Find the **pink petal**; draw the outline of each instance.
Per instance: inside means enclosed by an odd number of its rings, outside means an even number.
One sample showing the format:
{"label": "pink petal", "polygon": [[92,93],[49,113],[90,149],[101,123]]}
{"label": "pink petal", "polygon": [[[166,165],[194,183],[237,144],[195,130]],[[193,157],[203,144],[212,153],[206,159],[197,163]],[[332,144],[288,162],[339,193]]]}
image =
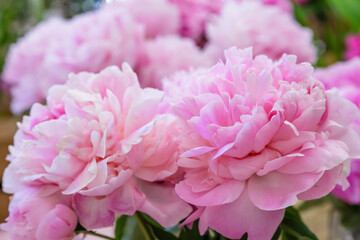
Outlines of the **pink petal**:
{"label": "pink petal", "polygon": [[244,182],[232,180],[229,180],[216,186],[210,190],[201,192],[193,192],[191,187],[184,181],[178,183],[175,187],[176,192],[181,198],[190,203],[199,206],[213,206],[221,204],[229,203],[233,201],[238,198],[242,191],[244,187]]}
{"label": "pink petal", "polygon": [[247,232],[249,240],[271,239],[281,221],[282,221],[284,214],[284,209],[273,211],[264,211],[256,207],[250,200],[247,189],[245,187],[240,197],[233,202],[218,206],[206,207],[200,219],[199,225],[206,225],[228,238],[239,239]]}
{"label": "pink petal", "polygon": [[299,194],[298,193],[298,198],[301,200],[308,200],[317,199],[323,197],[329,193],[333,190],[336,184],[340,184],[343,177],[344,178],[345,177],[343,171],[342,165],[340,165],[330,170],[326,171],[325,172],[319,180],[315,183],[313,187],[306,191]]}
{"label": "pink petal", "polygon": [[192,211],[192,207],[187,203],[180,198],[175,192],[173,186],[169,185],[162,184],[150,183],[143,181],[138,181],[137,185],[141,191],[145,194],[146,200],[139,210],[146,213],[153,218],[164,227],[169,227],[173,226],[177,224],[183,219],[187,217]]}
{"label": "pink petal", "polygon": [[[107,195],[111,193],[116,189],[120,187],[128,181],[132,176],[132,171],[128,169],[129,170],[124,170],[120,171],[116,177],[114,177],[110,178],[109,183],[104,183],[94,187],[87,190],[83,190],[79,191],[80,194],[88,196],[102,196]],[[91,187],[90,184],[89,187]]]}
{"label": "pink petal", "polygon": [[85,187],[92,181],[95,179],[97,172],[97,166],[96,159],[93,159],[91,163],[88,163],[86,167],[84,169],[77,177],[68,187],[68,188],[63,191],[63,194],[67,195],[76,193]]}
{"label": "pink petal", "polygon": [[132,180],[129,180],[128,182],[119,188],[110,195],[107,198],[109,202],[109,209],[110,209],[117,214],[126,215],[132,215],[138,210],[139,210],[144,203],[146,198],[144,194],[137,188]]}
{"label": "pink petal", "polygon": [[218,175],[224,177],[229,177],[229,173],[235,180],[246,180],[249,178],[260,169],[261,169],[274,159],[278,158],[280,154],[273,150],[266,148],[260,153],[254,156],[249,156],[241,159],[231,158],[222,158],[219,160]]}
{"label": "pink petal", "polygon": [[318,181],[322,175],[322,173],[304,173],[296,175],[287,174],[283,174],[278,172],[271,172],[266,175],[260,177],[255,175],[249,180],[248,185],[248,189],[250,198],[254,205],[261,209],[266,210],[274,210],[283,209],[296,203],[298,199],[297,194],[305,191],[312,187]]}
{"label": "pink petal", "polygon": [[83,226],[87,229],[93,229],[111,226],[113,225],[115,218],[114,213],[109,208],[108,202],[107,198],[103,197],[104,198],[85,196],[78,194],[74,195],[74,206],[77,215],[82,226]]}

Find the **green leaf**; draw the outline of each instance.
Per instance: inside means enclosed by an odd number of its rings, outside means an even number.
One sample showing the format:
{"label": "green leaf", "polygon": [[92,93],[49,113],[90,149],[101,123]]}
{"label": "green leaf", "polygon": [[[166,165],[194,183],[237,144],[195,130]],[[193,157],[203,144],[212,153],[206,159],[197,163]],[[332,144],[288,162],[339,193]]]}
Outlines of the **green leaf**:
{"label": "green leaf", "polygon": [[124,234],[125,227],[128,216],[127,215],[123,215],[119,217],[116,222],[115,229],[115,239],[117,240],[121,240]]}
{"label": "green leaf", "polygon": [[318,240],[318,239],[315,234],[313,234],[303,222],[298,212],[295,208],[289,206],[286,210],[284,218],[281,224],[280,225],[282,232],[282,239],[285,240],[292,240],[292,239],[296,240],[300,239],[305,240]]}
{"label": "green leaf", "polygon": [[162,228],[162,226],[152,218],[146,214],[144,213],[141,214],[142,216],[145,220],[146,221],[151,224],[159,228]]}
{"label": "green leaf", "polygon": [[157,239],[162,240],[179,240],[178,238],[169,232],[167,231],[158,223],[149,216],[143,213],[137,212],[138,217],[143,221],[147,228],[151,229],[152,232]]}
{"label": "green leaf", "polygon": [[151,224],[149,224],[150,227],[156,237],[160,240],[179,240],[178,238],[169,232],[168,232],[162,228],[159,228]]}
{"label": "green leaf", "polygon": [[353,31],[358,31],[360,28],[360,1],[358,0],[328,0],[328,3],[337,14],[340,17],[351,25]]}
{"label": "green leaf", "polygon": [[182,228],[180,234],[179,239],[182,240],[190,240],[188,239],[195,240],[201,240],[203,239],[199,232],[198,227],[198,220],[193,223],[192,229],[190,229],[187,227],[186,226]]}

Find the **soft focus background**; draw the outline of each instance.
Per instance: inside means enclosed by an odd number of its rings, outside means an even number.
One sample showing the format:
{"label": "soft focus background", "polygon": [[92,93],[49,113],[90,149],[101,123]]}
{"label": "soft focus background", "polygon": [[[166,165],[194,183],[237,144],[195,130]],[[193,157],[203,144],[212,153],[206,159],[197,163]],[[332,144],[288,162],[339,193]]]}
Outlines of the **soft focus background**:
{"label": "soft focus background", "polygon": [[[354,34],[360,34],[360,0],[308,0],[301,4],[294,0],[294,12],[297,20],[303,25],[312,28],[314,32],[314,40],[318,49],[318,60],[316,64],[317,67],[324,67],[341,60],[345,59],[346,45],[346,40],[349,35]],[[93,10],[98,8],[105,0],[0,0],[0,73],[2,70],[6,55],[10,45],[39,22],[52,16],[56,15],[70,18],[79,13]],[[6,88],[2,90],[0,96],[0,177],[7,163],[5,159],[8,152],[8,145],[12,144],[12,139],[17,127],[16,122],[20,120],[22,116],[12,116],[9,110],[9,96],[6,92]],[[318,235],[319,239],[328,239],[328,234],[327,230],[331,224],[331,220],[329,216],[329,206],[323,205],[314,212],[314,210],[307,210],[303,212],[304,220],[310,223],[310,228]],[[0,222],[3,222],[7,215],[8,202],[9,196],[0,191]]]}

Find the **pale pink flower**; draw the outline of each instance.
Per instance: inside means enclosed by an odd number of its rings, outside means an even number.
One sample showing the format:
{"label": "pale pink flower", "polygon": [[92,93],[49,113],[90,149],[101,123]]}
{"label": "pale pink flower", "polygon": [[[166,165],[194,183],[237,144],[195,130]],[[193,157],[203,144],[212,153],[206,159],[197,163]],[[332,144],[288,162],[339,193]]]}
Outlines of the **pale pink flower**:
{"label": "pale pink flower", "polygon": [[153,87],[161,89],[162,87],[162,81],[164,77],[167,77],[179,70],[187,70],[202,66],[209,66],[210,60],[197,46],[193,40],[189,38],[182,38],[175,35],[168,36],[160,36],[153,40],[146,41],[145,46],[144,54],[141,61],[139,63],[137,70],[142,87]]}
{"label": "pale pink flower", "polygon": [[345,57],[346,59],[350,59],[356,57],[360,57],[360,35],[348,35],[346,39],[346,48]]}
{"label": "pale pink flower", "polygon": [[4,173],[3,189],[9,193],[15,193],[29,186],[41,189],[45,188],[54,191],[61,190],[63,195],[74,195],[74,208],[81,224],[88,229],[92,229],[111,226],[114,220],[114,213],[131,215],[138,210],[146,212],[164,226],[174,225],[189,214],[191,207],[179,198],[174,191],[172,176],[179,170],[175,162],[178,155],[178,148],[171,136],[180,131],[173,116],[167,114],[157,115],[163,95],[161,91],[153,89],[141,89],[136,76],[128,64],[124,64],[122,72],[116,67],[110,67],[97,74],[83,72],[77,75],[72,75],[66,84],[52,87],[49,91],[46,106],[35,104],[32,108],[29,116],[25,116],[14,139],[14,146],[9,149],[11,153],[8,158],[10,164]]}
{"label": "pale pink flower", "polygon": [[[351,101],[359,107],[360,107],[360,58],[354,58],[346,62],[340,62],[323,69],[317,69],[315,73],[315,77],[323,82],[328,89],[337,88],[341,95],[345,98]],[[333,194],[345,201],[351,204],[360,204],[360,159],[354,159],[351,164],[351,171],[350,175],[347,180],[349,181],[350,187],[344,191],[340,187],[336,187],[333,192]],[[357,125],[353,127],[360,133],[360,119],[357,119]],[[358,144],[355,141],[354,144]]]}
{"label": "pale pink flower", "polygon": [[180,16],[179,11],[176,6],[172,4],[167,0],[123,0],[113,3],[109,4],[108,7],[112,8],[117,5],[117,6],[130,13],[133,18],[138,22],[144,25],[145,29],[146,37],[153,38],[159,35],[175,34],[179,31],[180,27]]}
{"label": "pale pink flower", "polygon": [[237,3],[229,0],[224,6],[219,16],[215,17],[207,26],[207,36],[209,40],[208,45],[206,46],[208,54],[216,60],[222,56],[224,49],[234,46],[242,48],[247,47],[253,47],[255,55],[264,54],[275,60],[280,58],[284,53],[297,55],[299,61],[315,62],[317,52],[312,40],[313,35],[311,30],[303,27],[294,19],[292,15],[285,13],[278,8],[262,4],[258,2],[248,1]]}
{"label": "pale pink flower", "polygon": [[10,84],[12,99],[11,108],[14,113],[20,113],[28,108],[34,103],[44,100],[47,92],[50,87],[55,84],[63,83],[67,80],[69,73],[77,73],[83,71],[98,72],[107,66],[114,65],[120,66],[126,60],[131,66],[135,66],[142,48],[143,34],[143,27],[134,21],[131,15],[116,5],[105,7],[97,11],[83,14],[77,16],[67,22],[59,20],[47,22],[43,23],[28,34],[11,48],[4,71],[3,78],[6,83]]}
{"label": "pale pink flower", "polygon": [[71,208],[71,198],[63,196],[58,193],[45,197],[38,196],[31,188],[25,191],[17,192],[14,196],[10,204],[9,209],[10,214],[5,223],[0,225],[1,229],[7,232],[9,236],[9,239],[18,240],[50,240],[70,240],[75,236],[74,231],[77,224],[77,216]]}
{"label": "pale pink flower", "polygon": [[274,62],[267,57],[262,55],[253,58],[251,49],[239,50],[232,48],[225,52],[226,63],[221,62],[209,69],[203,69],[188,73],[181,72],[164,84],[168,100],[185,126],[182,136],[179,140],[181,153],[177,164],[185,169],[185,178],[176,185],[175,190],[181,198],[198,208],[183,224],[188,224],[199,218],[199,228],[202,235],[209,227],[227,237],[239,239],[246,231],[249,240],[260,239],[271,239],[282,219],[286,207],[294,205],[298,200],[316,199],[326,195],[338,184],[347,185],[345,169],[349,166],[349,158],[360,157],[360,147],[356,144],[360,139],[356,132],[349,127],[358,116],[357,106],[342,98],[336,91],[325,91],[323,84],[312,77],[313,69],[309,63],[296,64],[296,56],[284,55],[278,62]]}

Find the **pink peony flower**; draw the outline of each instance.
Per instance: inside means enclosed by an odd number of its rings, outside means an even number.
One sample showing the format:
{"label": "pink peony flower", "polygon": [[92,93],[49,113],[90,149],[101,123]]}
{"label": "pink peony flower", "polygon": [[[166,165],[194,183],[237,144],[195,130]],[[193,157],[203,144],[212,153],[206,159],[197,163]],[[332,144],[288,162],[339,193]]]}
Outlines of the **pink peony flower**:
{"label": "pink peony flower", "polygon": [[77,216],[71,208],[71,198],[65,197],[58,193],[53,194],[47,197],[40,197],[35,194],[33,190],[29,189],[27,191],[17,192],[14,196],[9,207],[10,216],[6,219],[7,223],[1,224],[1,229],[8,232],[9,239],[18,240],[50,240],[70,240],[75,236],[74,231],[77,224]]}
{"label": "pink peony flower", "polygon": [[346,46],[347,48],[345,54],[345,58],[349,60],[350,59],[356,57],[360,57],[360,35],[348,35],[346,39]]}
{"label": "pink peony flower", "polygon": [[[315,73],[316,78],[320,80],[325,84],[326,88],[330,89],[336,87],[342,96],[356,104],[360,108],[360,58],[355,58],[346,62],[337,63],[327,68],[323,69],[317,69]],[[360,204],[360,159],[354,159],[351,164],[351,171],[350,175],[347,180],[348,180],[351,186],[344,191],[341,187],[337,186],[332,193],[336,196],[345,201],[351,204]],[[357,119],[357,125],[353,127],[360,133],[360,119]]]}
{"label": "pink peony flower", "polygon": [[109,8],[112,8],[118,4],[118,6],[128,12],[133,16],[135,20],[145,26],[146,37],[153,38],[159,35],[171,34],[175,34],[179,31],[180,27],[180,19],[179,10],[172,4],[167,0],[127,0],[109,4]]}
{"label": "pink peony flower", "polygon": [[193,40],[188,38],[183,38],[173,35],[169,36],[161,36],[153,40],[150,40],[145,43],[145,48],[144,55],[137,70],[142,87],[153,87],[161,89],[162,87],[162,79],[169,76],[179,70],[187,70],[202,66],[208,66],[210,62],[203,52],[198,48]]}
{"label": "pink peony flower", "polygon": [[93,229],[111,226],[114,220],[114,214],[126,214],[131,215],[138,210],[147,213],[164,226],[173,226],[191,212],[191,207],[178,197],[174,190],[172,176],[179,171],[175,161],[178,155],[178,148],[171,136],[180,131],[173,116],[166,114],[158,114],[159,108],[163,95],[161,91],[153,89],[141,89],[136,76],[128,64],[124,64],[122,72],[116,67],[109,67],[98,74],[84,73],[72,75],[66,84],[52,87],[49,91],[46,106],[35,104],[32,108],[29,116],[25,116],[14,139],[14,146],[10,148],[9,166],[4,173],[3,189],[9,193],[15,193],[29,186],[40,189],[49,188],[53,191],[62,191],[62,194],[74,196],[74,208],[81,224],[88,229]]}
{"label": "pink peony flower", "polygon": [[10,84],[12,97],[11,108],[14,113],[20,113],[28,108],[34,103],[44,100],[47,92],[50,87],[55,84],[64,83],[67,79],[69,74],[84,71],[98,72],[109,65],[115,65],[120,66],[122,62],[126,61],[133,66],[137,63],[138,56],[141,51],[141,47],[143,38],[143,29],[141,25],[136,23],[131,16],[116,5],[105,7],[97,11],[80,15],[67,22],[63,20],[55,20],[47,22],[41,24],[28,34],[16,44],[12,46],[8,56],[3,75],[4,82]]}
{"label": "pink peony flower", "polygon": [[284,53],[297,55],[299,61],[303,61],[314,62],[316,58],[316,49],[312,42],[312,32],[310,29],[301,27],[292,16],[279,10],[279,8],[264,5],[257,2],[247,2],[238,3],[231,1],[225,4],[219,16],[215,17],[211,23],[207,26],[207,34],[209,41],[207,48],[208,54],[216,60],[222,56],[223,50],[229,47],[236,46],[241,48],[253,46],[255,55],[264,54],[275,60],[280,58]]}
{"label": "pink peony flower", "polygon": [[179,142],[182,153],[177,164],[185,169],[185,178],[176,185],[175,190],[181,198],[198,208],[183,224],[189,224],[199,218],[199,230],[203,234],[209,227],[229,238],[240,238],[246,231],[249,239],[271,239],[283,216],[285,208],[295,204],[299,199],[306,200],[319,198],[327,194],[338,184],[346,186],[346,169],[351,158],[360,156],[360,147],[355,144],[360,138],[349,126],[358,117],[358,109],[350,102],[344,99],[335,91],[325,91],[324,86],[312,77],[313,69],[309,63],[296,64],[296,56],[284,55],[278,62],[274,62],[267,57],[262,55],[253,58],[251,49],[239,50],[232,48],[225,52],[226,63],[221,62],[209,69],[202,69],[190,73],[180,72],[170,81],[165,82],[164,88],[173,110],[186,126]]}

